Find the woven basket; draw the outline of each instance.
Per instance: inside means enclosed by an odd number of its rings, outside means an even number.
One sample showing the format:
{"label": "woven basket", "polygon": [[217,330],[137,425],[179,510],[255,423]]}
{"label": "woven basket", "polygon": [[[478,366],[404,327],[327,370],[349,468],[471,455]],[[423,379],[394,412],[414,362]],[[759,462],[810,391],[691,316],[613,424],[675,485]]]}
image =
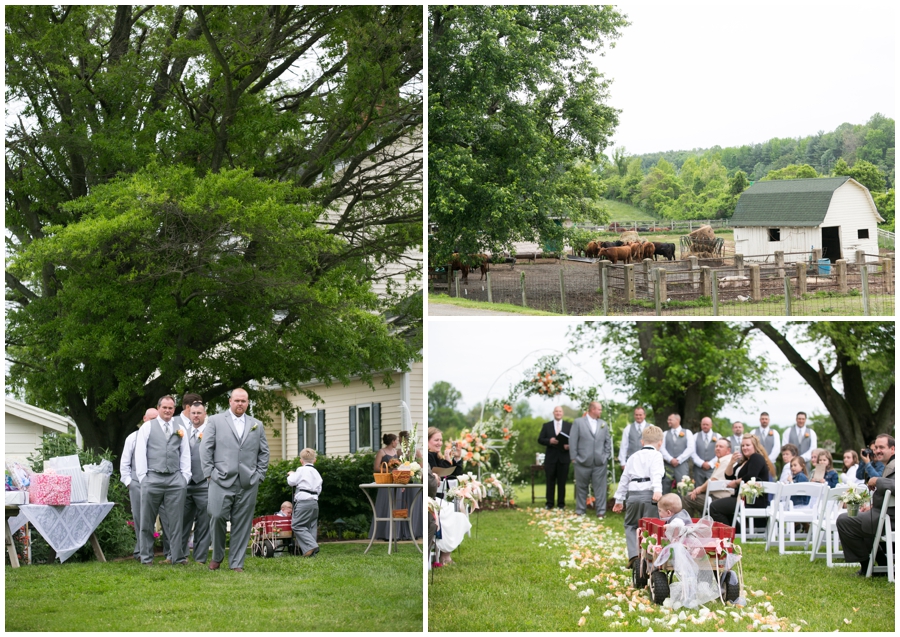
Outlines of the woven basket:
{"label": "woven basket", "polygon": [[392,473],[393,479],[393,483],[398,484],[408,484],[410,481],[412,476],[412,472],[407,470],[394,470]]}
{"label": "woven basket", "polygon": [[374,473],[374,482],[377,484],[390,484],[393,482],[393,478],[391,472],[389,472],[387,467],[387,463],[383,462],[381,465],[381,471],[378,473]]}
{"label": "woven basket", "polygon": [[396,519],[407,519],[409,513],[408,509],[396,509],[392,511],[392,517]]}

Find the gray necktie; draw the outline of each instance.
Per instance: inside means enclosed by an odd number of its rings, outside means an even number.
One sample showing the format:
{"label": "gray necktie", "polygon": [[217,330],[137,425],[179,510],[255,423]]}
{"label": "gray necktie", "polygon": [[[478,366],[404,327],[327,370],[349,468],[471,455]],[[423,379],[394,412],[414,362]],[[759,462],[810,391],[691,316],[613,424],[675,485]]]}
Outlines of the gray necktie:
{"label": "gray necktie", "polygon": [[197,435],[197,428],[195,427],[196,428],[192,428],[192,441],[196,441]]}
{"label": "gray necktie", "polygon": [[171,435],[170,424],[169,422],[164,422],[164,430],[167,438]]}

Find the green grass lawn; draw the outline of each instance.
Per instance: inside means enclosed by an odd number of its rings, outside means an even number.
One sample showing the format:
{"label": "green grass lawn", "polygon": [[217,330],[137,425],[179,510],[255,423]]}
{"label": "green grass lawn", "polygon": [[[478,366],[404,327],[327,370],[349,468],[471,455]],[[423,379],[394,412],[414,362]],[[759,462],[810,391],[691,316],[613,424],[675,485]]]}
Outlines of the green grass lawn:
{"label": "green grass lawn", "polygon": [[421,632],[423,628],[423,557],[411,543],[404,543],[388,557],[386,543],[375,543],[367,555],[363,543],[324,543],[317,558],[283,557],[268,559],[247,557],[243,574],[229,571],[226,565],[211,573],[206,566],[193,563],[185,568],[158,564],[147,567],[132,560],[106,563],[92,562],[6,568],[5,631],[149,631],[214,632],[249,631],[272,632],[371,631]]}
{"label": "green grass lawn", "polygon": [[625,221],[655,221],[656,219],[653,215],[639,208],[620,201],[613,200],[601,199],[601,203],[609,210],[611,220],[620,222]]}
{"label": "green grass lawn", "polygon": [[[680,629],[693,632],[752,631],[756,608],[772,608],[760,614],[777,619],[782,631],[798,630],[820,632],[839,630],[894,632],[895,586],[883,578],[857,578],[854,567],[827,568],[823,559],[810,564],[808,555],[779,555],[777,549],[766,552],[763,545],[749,544],[743,547],[743,570],[748,606],[742,609],[711,602],[706,606],[717,620],[698,625],[683,620],[667,623],[679,614],[657,607],[630,587],[630,573],[625,568],[622,515],[609,515],[600,525],[591,517],[580,518],[586,530],[569,536],[558,529],[566,525],[541,511],[534,515],[524,508],[478,514],[473,520],[473,534],[454,553],[455,564],[435,571],[429,578],[429,631],[647,631],[641,621],[662,622],[648,625],[655,631]],[[591,556],[574,568],[560,566],[574,555]],[[645,599],[648,610],[629,612],[628,603],[640,604]],[[530,507],[530,485],[517,502]],[[593,547],[594,538],[605,538],[605,542]]]}
{"label": "green grass lawn", "polygon": [[428,293],[429,304],[439,304],[452,305],[464,308],[509,312],[518,314],[536,316],[558,316],[558,314],[510,304],[502,303],[494,303],[490,304],[461,298],[451,297],[445,294]]}

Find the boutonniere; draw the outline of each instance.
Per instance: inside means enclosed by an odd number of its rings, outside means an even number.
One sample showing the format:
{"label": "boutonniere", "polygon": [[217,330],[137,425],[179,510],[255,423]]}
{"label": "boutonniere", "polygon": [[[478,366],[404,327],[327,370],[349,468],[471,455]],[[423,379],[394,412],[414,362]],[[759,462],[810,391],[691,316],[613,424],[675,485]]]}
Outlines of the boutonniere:
{"label": "boutonniere", "polygon": [[774,433],[771,429],[768,433],[768,436],[773,436],[774,434]]}
{"label": "boutonniere", "polygon": [[809,436],[811,435],[807,432],[804,437],[807,438],[811,437]]}
{"label": "boutonniere", "polygon": [[175,433],[181,438],[183,438],[185,434],[185,433],[183,429],[179,428]]}
{"label": "boutonniere", "polygon": [[683,430],[679,433],[679,437],[684,437],[685,435],[685,434]]}
{"label": "boutonniere", "polygon": [[202,440],[203,436],[203,432],[199,432],[197,436],[198,441],[199,440]]}
{"label": "boutonniere", "polygon": [[250,430],[251,432],[256,430],[258,427],[258,425],[254,425]]}
{"label": "boutonniere", "polygon": [[718,439],[716,435],[713,435],[711,439],[711,441],[716,442]]}

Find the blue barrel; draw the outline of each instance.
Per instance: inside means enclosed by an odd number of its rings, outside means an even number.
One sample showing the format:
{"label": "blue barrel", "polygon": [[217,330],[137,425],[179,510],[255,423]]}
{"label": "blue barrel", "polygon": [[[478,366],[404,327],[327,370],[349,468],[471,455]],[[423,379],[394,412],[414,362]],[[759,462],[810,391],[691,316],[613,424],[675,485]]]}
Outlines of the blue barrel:
{"label": "blue barrel", "polygon": [[830,275],[830,259],[826,258],[818,259],[818,275]]}

